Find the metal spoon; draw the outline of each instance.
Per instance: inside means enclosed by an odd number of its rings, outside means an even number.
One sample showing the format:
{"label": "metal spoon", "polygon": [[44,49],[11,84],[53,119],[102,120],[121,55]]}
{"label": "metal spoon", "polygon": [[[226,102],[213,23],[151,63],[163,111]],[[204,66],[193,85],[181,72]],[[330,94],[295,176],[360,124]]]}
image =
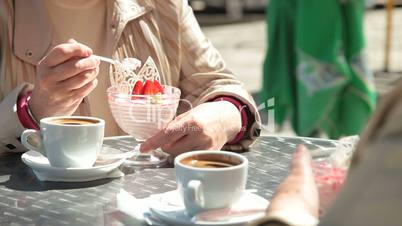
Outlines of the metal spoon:
{"label": "metal spoon", "polygon": [[93,54],[92,56],[95,57],[95,58],[105,62],[107,62],[114,65],[116,62],[116,61],[110,58],[105,57]]}
{"label": "metal spoon", "polygon": [[141,61],[135,58],[125,58],[120,62],[106,57],[93,54],[92,56],[100,60],[114,65],[117,64],[121,65],[127,70],[133,71],[140,67],[141,65]]}

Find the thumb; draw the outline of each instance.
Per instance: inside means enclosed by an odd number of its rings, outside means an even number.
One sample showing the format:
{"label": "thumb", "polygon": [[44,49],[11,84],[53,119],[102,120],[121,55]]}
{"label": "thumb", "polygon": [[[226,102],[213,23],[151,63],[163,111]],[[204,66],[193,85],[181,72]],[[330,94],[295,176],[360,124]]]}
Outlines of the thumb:
{"label": "thumb", "polygon": [[271,203],[267,209],[268,213],[277,211],[304,212],[316,217],[318,216],[318,194],[313,175],[311,163],[311,157],[308,150],[303,146],[298,146],[293,156],[292,164],[290,172],[287,178],[279,185],[275,194],[271,201]]}
{"label": "thumb", "polygon": [[306,148],[305,146],[301,145],[299,145],[296,149],[295,153],[294,153],[292,162],[292,166],[290,174],[294,174],[307,177],[308,178],[312,177],[313,173],[312,172],[312,159],[310,153]]}

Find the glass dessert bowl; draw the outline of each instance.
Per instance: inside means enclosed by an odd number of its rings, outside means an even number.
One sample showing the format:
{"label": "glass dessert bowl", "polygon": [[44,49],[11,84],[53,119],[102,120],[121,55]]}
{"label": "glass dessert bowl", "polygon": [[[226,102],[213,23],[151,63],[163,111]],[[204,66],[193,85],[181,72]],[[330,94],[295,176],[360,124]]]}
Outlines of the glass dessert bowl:
{"label": "glass dessert bowl", "polygon": [[139,149],[141,144],[147,139],[166,127],[169,122],[175,117],[180,98],[181,93],[178,88],[170,86],[163,86],[163,94],[151,95],[137,95],[118,92],[118,88],[112,87],[108,88],[107,93],[108,97],[108,101],[112,114],[120,128],[125,132],[132,136],[138,141],[138,145],[134,147],[135,155],[127,160],[125,164],[128,165],[143,167],[157,167],[163,165],[167,159],[167,154],[163,153],[160,149],[154,150],[148,153],[140,153]]}

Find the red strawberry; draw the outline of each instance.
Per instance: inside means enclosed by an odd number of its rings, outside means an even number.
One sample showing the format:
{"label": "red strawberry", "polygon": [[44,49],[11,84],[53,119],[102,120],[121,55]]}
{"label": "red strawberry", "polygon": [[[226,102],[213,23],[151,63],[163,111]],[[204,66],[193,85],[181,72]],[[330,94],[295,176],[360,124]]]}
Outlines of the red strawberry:
{"label": "red strawberry", "polygon": [[151,80],[147,80],[144,85],[144,86],[142,90],[142,95],[155,95],[156,93],[156,89],[154,84]]}
{"label": "red strawberry", "polygon": [[144,86],[142,82],[142,80],[141,82],[140,80],[136,82],[132,91],[132,95],[140,95],[142,94],[142,90]]}
{"label": "red strawberry", "polygon": [[158,92],[158,93],[163,94],[164,93],[164,89],[162,85],[160,84],[158,80],[154,80],[154,85],[156,89]]}

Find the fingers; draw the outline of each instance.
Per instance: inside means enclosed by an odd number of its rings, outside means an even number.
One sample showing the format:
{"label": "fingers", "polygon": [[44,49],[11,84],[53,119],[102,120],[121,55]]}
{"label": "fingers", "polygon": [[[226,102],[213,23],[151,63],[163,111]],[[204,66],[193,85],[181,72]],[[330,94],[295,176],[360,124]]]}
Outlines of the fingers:
{"label": "fingers", "polygon": [[89,95],[90,92],[95,89],[98,83],[98,81],[96,78],[85,85],[78,89],[71,91],[71,95],[72,99],[79,100],[81,100],[88,95]]}
{"label": "fingers", "polygon": [[166,152],[173,155],[176,155],[183,152],[197,149],[204,150],[221,149],[226,141],[224,136],[219,136],[222,132],[222,130],[204,122],[195,114],[190,111],[179,116],[166,127],[166,128],[147,140],[141,145],[140,150],[142,152],[148,152],[156,149],[160,147]]}
{"label": "fingers", "polygon": [[153,136],[149,138],[143,143],[141,144],[140,148],[140,152],[145,153],[154,150],[158,148],[164,143],[161,141],[167,139],[165,138],[166,136],[163,130],[162,130]]}
{"label": "fingers", "polygon": [[301,175],[309,177],[313,174],[312,171],[312,164],[311,166],[312,161],[310,153],[303,145],[299,145],[296,149],[292,162],[291,174],[294,174]]}
{"label": "fingers", "polygon": [[187,135],[183,137],[175,142],[167,144],[161,146],[161,149],[165,152],[170,154],[171,155],[176,156],[182,153],[190,151],[195,150],[195,149],[197,145],[191,135]]}
{"label": "fingers", "polygon": [[307,148],[303,145],[298,145],[295,151],[293,161],[298,164],[303,164],[310,163],[311,161],[311,155]]}
{"label": "fingers", "polygon": [[168,124],[166,128],[160,131],[155,135],[152,137],[148,139],[141,145],[140,150],[142,152],[148,152],[152,150],[154,150],[160,147],[164,144],[168,144],[173,143],[181,138],[187,134],[186,126],[187,122],[185,120],[181,120],[177,121],[175,120]]}
{"label": "fingers", "polygon": [[94,68],[96,69],[91,69],[80,73],[64,81],[63,82],[63,86],[67,88],[65,89],[71,90],[75,90],[80,88],[92,81],[97,77],[99,70],[98,68]]}
{"label": "fingers", "polygon": [[69,40],[69,42],[58,45],[51,50],[47,55],[40,63],[41,64],[51,67],[55,66],[64,62],[74,57],[82,58],[83,57],[88,57],[93,54],[92,53],[92,49],[85,45],[78,43],[73,40]]}
{"label": "fingers", "polygon": [[93,51],[90,48],[71,39],[67,42],[54,47],[39,63],[36,68],[37,75],[32,93],[30,104],[31,109],[37,118],[41,118],[56,115],[70,115],[77,109],[83,98],[89,94],[97,86],[98,80],[96,79],[99,69],[99,61],[90,57]]}
{"label": "fingers", "polygon": [[52,76],[52,79],[59,82],[76,76],[78,74],[88,70],[95,69],[99,69],[99,67],[100,61],[94,58],[88,57],[89,58],[74,59],[55,67],[50,70],[49,75],[50,76]]}
{"label": "fingers", "polygon": [[302,213],[304,212],[312,216],[317,217],[318,215],[318,194],[311,168],[311,158],[307,149],[303,146],[298,146],[292,160],[292,167],[290,173],[278,187],[267,210],[268,214],[271,212],[280,211],[298,212]]}

